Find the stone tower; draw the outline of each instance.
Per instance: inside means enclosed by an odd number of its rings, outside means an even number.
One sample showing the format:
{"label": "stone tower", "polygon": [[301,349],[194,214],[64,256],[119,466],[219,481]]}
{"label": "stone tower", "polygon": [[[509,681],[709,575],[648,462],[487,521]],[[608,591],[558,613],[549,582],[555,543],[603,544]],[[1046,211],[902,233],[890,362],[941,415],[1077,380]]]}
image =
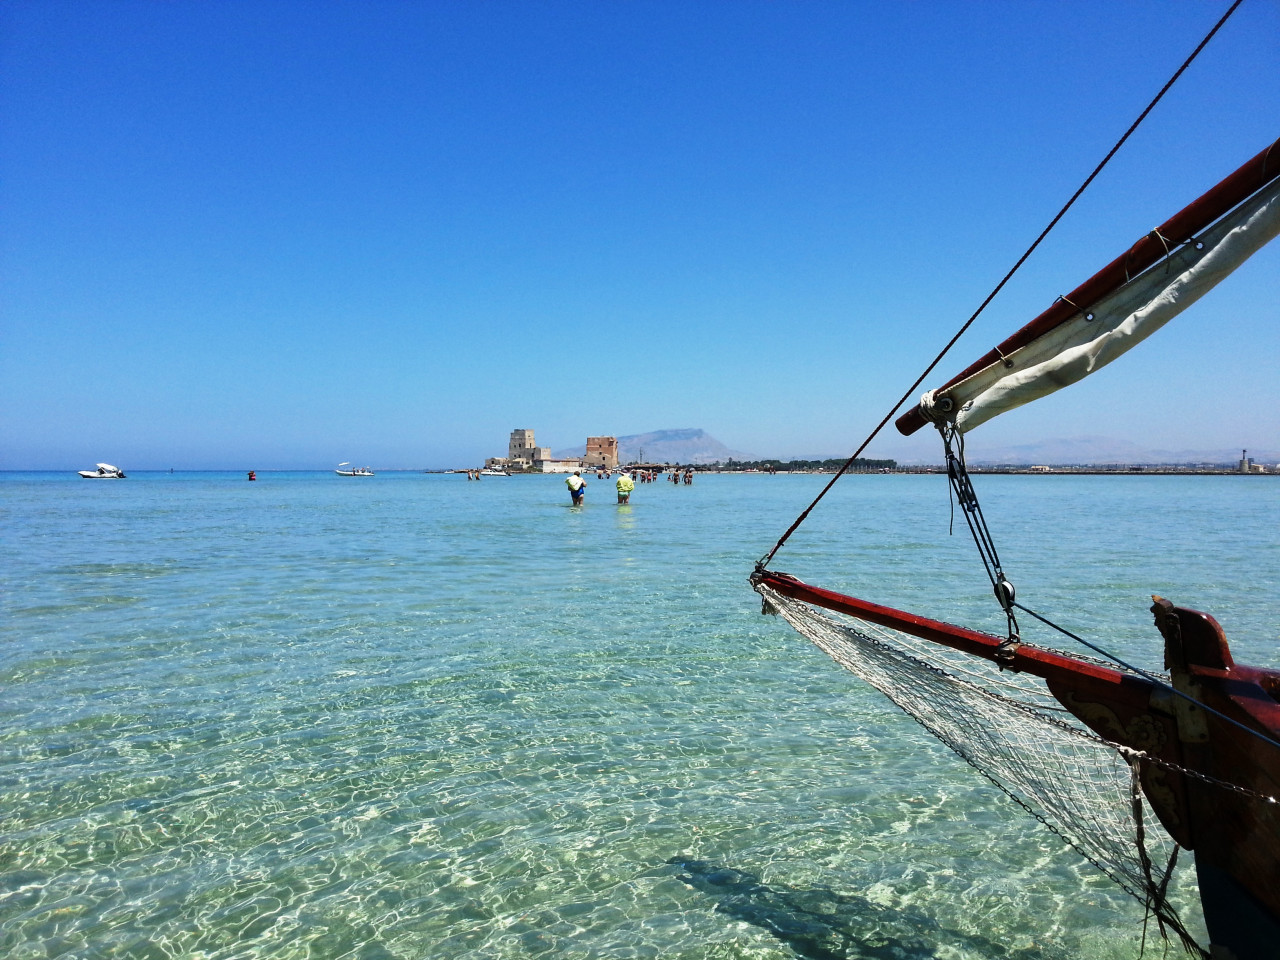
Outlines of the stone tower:
{"label": "stone tower", "polygon": [[618,442],[616,437],[588,437],[583,465],[590,468],[616,469],[618,465]]}

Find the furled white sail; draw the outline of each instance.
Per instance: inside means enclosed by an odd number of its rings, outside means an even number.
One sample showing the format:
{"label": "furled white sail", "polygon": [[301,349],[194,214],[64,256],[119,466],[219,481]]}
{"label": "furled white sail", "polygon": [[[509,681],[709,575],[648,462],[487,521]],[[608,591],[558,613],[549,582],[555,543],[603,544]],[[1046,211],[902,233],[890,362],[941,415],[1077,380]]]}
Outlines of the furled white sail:
{"label": "furled white sail", "polygon": [[921,410],[934,421],[952,420],[963,433],[998,415],[1076,382],[1128,351],[1206,293],[1280,232],[1280,179],[1225,216],[1192,243],[1188,243],[1111,294],[1040,337],[947,389],[928,392],[921,400]]}

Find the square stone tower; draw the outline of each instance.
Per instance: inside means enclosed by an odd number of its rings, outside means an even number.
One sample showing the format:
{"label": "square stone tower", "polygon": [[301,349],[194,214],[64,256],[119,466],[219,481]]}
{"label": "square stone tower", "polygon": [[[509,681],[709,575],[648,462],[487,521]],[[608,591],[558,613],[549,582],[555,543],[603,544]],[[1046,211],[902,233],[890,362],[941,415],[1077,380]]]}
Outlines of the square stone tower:
{"label": "square stone tower", "polygon": [[618,442],[616,437],[587,437],[586,451],[583,461],[583,465],[590,468],[616,469],[618,465]]}
{"label": "square stone tower", "polygon": [[535,458],[534,429],[515,429],[510,433],[508,459],[512,461],[521,461],[523,466],[531,466]]}

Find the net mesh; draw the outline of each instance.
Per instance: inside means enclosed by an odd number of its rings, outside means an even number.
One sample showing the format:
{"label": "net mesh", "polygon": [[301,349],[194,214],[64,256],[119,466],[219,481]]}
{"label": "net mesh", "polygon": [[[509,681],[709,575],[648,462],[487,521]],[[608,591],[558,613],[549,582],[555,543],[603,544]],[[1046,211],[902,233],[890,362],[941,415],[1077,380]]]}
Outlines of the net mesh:
{"label": "net mesh", "polygon": [[882,693],[1056,834],[1174,929],[1189,949],[1195,949],[1170,907],[1153,889],[1151,863],[1168,864],[1177,846],[1157,823],[1143,824],[1143,806],[1136,802],[1133,769],[1126,759],[1140,754],[1097,737],[1068,714],[1035,678],[1000,671],[995,665],[879,625],[810,606],[759,583],[755,586],[768,605],[833,659]]}

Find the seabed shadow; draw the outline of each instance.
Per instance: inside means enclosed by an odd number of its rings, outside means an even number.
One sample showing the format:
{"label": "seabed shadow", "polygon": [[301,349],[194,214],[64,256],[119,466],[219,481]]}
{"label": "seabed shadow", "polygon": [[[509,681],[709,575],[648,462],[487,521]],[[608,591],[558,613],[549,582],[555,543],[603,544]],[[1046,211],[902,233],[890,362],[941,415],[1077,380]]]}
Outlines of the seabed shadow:
{"label": "seabed shadow", "polygon": [[955,955],[958,948],[983,958],[1008,958],[1012,960],[1052,960],[1039,948],[1012,948],[991,940],[947,929],[920,912],[883,907],[861,897],[840,894],[826,887],[794,888],[778,884],[766,885],[750,873],[700,860],[673,858],[666,862],[678,868],[677,878],[694,889],[716,899],[715,911],[769,931],[805,960],[923,960]]}

